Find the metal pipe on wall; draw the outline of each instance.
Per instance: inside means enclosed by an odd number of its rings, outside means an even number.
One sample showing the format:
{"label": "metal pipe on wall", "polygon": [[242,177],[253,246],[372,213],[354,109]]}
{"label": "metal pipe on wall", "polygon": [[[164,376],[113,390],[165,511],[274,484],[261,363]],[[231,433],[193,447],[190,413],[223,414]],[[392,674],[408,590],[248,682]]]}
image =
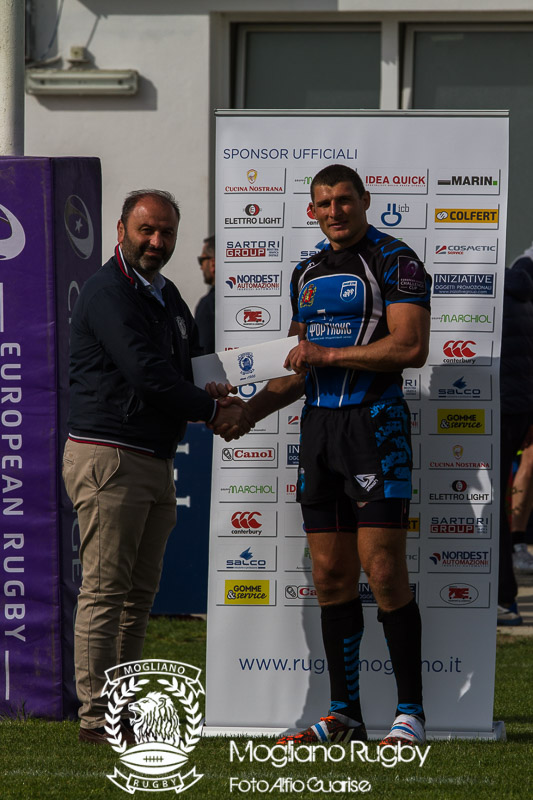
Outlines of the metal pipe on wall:
{"label": "metal pipe on wall", "polygon": [[25,4],[19,0],[0,0],[0,155],[24,155],[24,113],[25,27]]}

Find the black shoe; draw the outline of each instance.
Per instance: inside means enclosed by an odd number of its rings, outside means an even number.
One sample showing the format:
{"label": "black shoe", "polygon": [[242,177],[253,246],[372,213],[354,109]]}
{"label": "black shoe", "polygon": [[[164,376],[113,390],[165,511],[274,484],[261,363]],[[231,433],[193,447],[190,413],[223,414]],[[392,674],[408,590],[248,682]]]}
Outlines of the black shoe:
{"label": "black shoe", "polygon": [[[110,736],[102,725],[102,727],[94,728],[91,729],[80,727],[78,738],[80,742],[95,744],[99,744],[108,743]],[[127,744],[136,744],[136,740],[132,730],[123,723],[121,723],[120,732],[122,739],[126,741]]]}

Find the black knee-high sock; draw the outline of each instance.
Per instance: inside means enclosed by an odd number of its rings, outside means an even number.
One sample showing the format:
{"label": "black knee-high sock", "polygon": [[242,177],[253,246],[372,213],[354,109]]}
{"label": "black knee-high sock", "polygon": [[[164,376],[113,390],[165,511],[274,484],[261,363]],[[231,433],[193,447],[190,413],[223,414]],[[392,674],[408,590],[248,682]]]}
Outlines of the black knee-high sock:
{"label": "black knee-high sock", "polygon": [[357,598],[346,603],[321,607],[322,635],[329,669],[331,696],[330,712],[336,712],[361,723],[362,718],[359,695],[359,651],[364,625],[361,599]]}
{"label": "black knee-high sock", "polygon": [[418,606],[414,598],[408,604],[399,609],[389,612],[378,609],[378,620],[382,623],[389,650],[397,686],[398,698],[396,713],[413,714],[425,720],[423,708],[422,693],[421,660],[421,620]]}

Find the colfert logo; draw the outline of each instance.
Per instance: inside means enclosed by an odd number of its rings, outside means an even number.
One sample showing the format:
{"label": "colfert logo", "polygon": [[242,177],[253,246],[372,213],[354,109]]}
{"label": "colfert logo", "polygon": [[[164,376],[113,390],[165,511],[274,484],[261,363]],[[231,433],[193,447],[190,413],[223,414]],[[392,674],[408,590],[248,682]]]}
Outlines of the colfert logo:
{"label": "colfert logo", "polygon": [[17,217],[4,206],[0,204],[0,260],[10,260],[17,257],[25,247],[26,239],[24,230]]}
{"label": "colfert logo", "polygon": [[70,195],[66,200],[64,212],[64,222],[69,241],[75,253],[82,259],[87,259],[91,256],[94,246],[94,232],[92,220],[86,205],[80,197],[76,195]]}
{"label": "colfert logo", "polygon": [[[196,667],[180,662],[151,659],[124,663],[105,671],[106,681],[101,697],[109,697],[105,728],[109,744],[119,756],[120,764],[108,778],[117,786],[130,794],[137,790],[154,792],[171,791],[178,793],[186,790],[203,778],[193,767],[184,774],[180,772],[200,739],[203,724],[197,696],[205,693],[199,679],[201,671]],[[131,719],[136,745],[128,748],[121,731],[121,714],[127,709],[134,714]],[[179,713],[176,704],[181,706]]]}

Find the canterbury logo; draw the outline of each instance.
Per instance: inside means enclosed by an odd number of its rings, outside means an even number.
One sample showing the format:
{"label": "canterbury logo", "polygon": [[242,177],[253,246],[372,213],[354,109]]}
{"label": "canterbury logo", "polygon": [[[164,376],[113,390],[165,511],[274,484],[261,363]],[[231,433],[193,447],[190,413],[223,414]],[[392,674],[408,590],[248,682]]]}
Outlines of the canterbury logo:
{"label": "canterbury logo", "polygon": [[360,474],[354,476],[360,486],[368,492],[375,486],[378,484],[378,480],[375,474]]}
{"label": "canterbury logo", "polygon": [[471,345],[475,346],[477,344],[473,341],[456,341],[450,340],[444,344],[443,349],[444,354],[449,357],[464,358],[470,358],[476,355],[476,352],[469,346]]}
{"label": "canterbury logo", "polygon": [[260,528],[262,524],[256,517],[261,517],[261,513],[256,511],[252,512],[237,512],[232,515],[231,522],[235,529],[253,529],[255,530]]}

